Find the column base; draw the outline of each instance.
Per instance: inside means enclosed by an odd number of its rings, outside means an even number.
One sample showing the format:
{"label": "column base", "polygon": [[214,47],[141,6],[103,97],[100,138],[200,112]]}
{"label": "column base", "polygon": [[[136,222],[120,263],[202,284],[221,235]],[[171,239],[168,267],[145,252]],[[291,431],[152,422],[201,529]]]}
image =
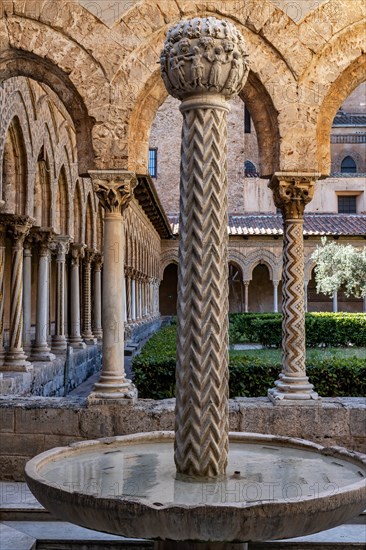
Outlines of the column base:
{"label": "column base", "polygon": [[56,355],[60,355],[66,353],[67,349],[67,344],[66,337],[64,336],[54,336],[52,342],[52,350]]}
{"label": "column base", "polygon": [[2,371],[23,372],[28,372],[33,369],[33,365],[27,359],[27,358],[23,352],[11,352],[11,351],[7,353],[4,363],[1,368]]}
{"label": "column base", "polygon": [[38,346],[40,347],[35,347],[32,349],[30,358],[32,361],[41,362],[48,362],[53,361],[56,357],[47,346]]}
{"label": "column base", "polygon": [[68,344],[74,349],[85,349],[86,347],[86,345],[84,341],[83,341],[80,336],[79,338],[69,338]]}
{"label": "column base", "polygon": [[137,389],[130,380],[124,379],[119,377],[105,376],[102,375],[99,382],[95,384],[92,391],[88,397],[89,401],[98,400],[126,400],[126,402],[136,402],[138,395]]}
{"label": "column base", "polygon": [[301,404],[310,405],[314,404],[318,405],[321,403],[321,399],[317,393],[313,389],[313,385],[309,383],[308,377],[296,377],[286,376],[285,374],[281,373],[278,380],[274,383],[276,387],[269,390],[268,393],[268,398],[275,404]]}
{"label": "column base", "polygon": [[86,344],[87,345],[96,345],[97,343],[97,338],[92,335],[86,335],[84,336],[83,337],[84,341]]}
{"label": "column base", "polygon": [[93,332],[96,339],[97,337],[98,342],[102,340],[103,336],[103,332],[102,329],[95,329]]}

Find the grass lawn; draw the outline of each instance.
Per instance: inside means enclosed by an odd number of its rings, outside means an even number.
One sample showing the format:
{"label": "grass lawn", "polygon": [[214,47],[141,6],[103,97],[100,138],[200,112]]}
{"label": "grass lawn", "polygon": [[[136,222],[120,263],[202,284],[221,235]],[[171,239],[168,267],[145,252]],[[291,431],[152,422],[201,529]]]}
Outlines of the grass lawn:
{"label": "grass lawn", "polygon": [[[333,359],[342,358],[355,357],[366,360],[366,348],[358,348],[354,347],[340,348],[307,348],[307,361],[316,359],[318,360],[335,358]],[[281,349],[255,349],[251,350],[239,351],[234,350],[230,350],[230,356],[235,357],[242,357],[242,356],[261,359],[265,362],[271,361],[272,362],[281,362]]]}

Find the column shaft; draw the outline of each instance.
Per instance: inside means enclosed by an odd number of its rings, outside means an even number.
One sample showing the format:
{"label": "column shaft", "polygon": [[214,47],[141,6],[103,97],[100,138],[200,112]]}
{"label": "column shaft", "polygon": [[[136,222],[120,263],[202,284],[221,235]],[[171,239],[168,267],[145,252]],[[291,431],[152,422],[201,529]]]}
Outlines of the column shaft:
{"label": "column shaft", "polygon": [[249,311],[249,287],[250,281],[244,281],[244,287],[245,293],[244,297],[245,307],[245,313],[248,313]]}
{"label": "column shaft", "polygon": [[30,229],[30,224],[26,222],[24,224],[12,226],[10,230],[14,238],[12,250],[11,296],[10,329],[10,338],[9,349],[2,370],[21,371],[28,371],[33,367],[27,360],[23,347],[23,247],[24,241]]}
{"label": "column shaft", "polygon": [[93,345],[96,343],[96,339],[93,334],[92,329],[92,321],[91,302],[92,298],[91,293],[91,264],[95,253],[88,250],[85,255],[84,263],[83,278],[83,313],[84,311],[83,320],[83,338],[85,342],[89,345]]}
{"label": "column shaft", "polygon": [[273,310],[276,314],[278,311],[278,284],[280,284],[276,281],[273,281],[273,293],[274,291],[273,298],[273,302],[274,300],[273,306]]}
{"label": "column shaft", "polygon": [[56,280],[56,313],[55,334],[53,338],[53,352],[63,354],[67,348],[67,343],[65,331],[65,324],[66,314],[65,310],[66,280],[65,274],[66,254],[68,250],[69,242],[69,237],[64,238],[60,237],[57,239],[56,250],[57,255],[56,258],[56,265],[57,269]]}
{"label": "column shaft", "polygon": [[101,279],[102,259],[100,255],[98,255],[94,264],[94,325],[93,330],[95,337],[99,340],[101,340],[103,336],[102,325],[102,302]]}
{"label": "column shaft", "polygon": [[275,384],[275,388],[269,390],[268,395],[274,403],[282,403],[291,400],[308,403],[318,401],[318,395],[314,392],[306,374],[305,308],[304,303],[304,251],[303,232],[304,212],[306,204],[311,200],[314,190],[314,178],[306,175],[294,174],[276,174],[269,185],[274,192],[275,204],[282,209],[284,225],[283,259],[282,302],[282,313],[283,317],[282,328],[282,372]]}
{"label": "column shaft", "polygon": [[72,347],[77,349],[79,348],[84,349],[86,346],[82,339],[81,334],[80,305],[80,284],[79,265],[80,257],[83,257],[84,253],[84,245],[72,244],[71,249],[72,261],[71,261],[70,290],[70,319],[71,325],[69,331],[69,342]]}
{"label": "column shaft", "polygon": [[5,301],[4,288],[5,260],[5,254],[6,250],[5,245],[5,227],[0,226],[0,368],[3,364],[5,359],[4,334],[4,305]]}

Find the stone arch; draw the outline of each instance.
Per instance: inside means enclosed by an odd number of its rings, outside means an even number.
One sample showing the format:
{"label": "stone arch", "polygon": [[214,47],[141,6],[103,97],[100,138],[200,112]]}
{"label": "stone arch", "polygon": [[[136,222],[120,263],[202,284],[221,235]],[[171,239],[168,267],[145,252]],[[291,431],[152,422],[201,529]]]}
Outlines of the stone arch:
{"label": "stone arch", "polygon": [[62,166],[59,174],[57,186],[56,200],[55,217],[55,228],[56,232],[62,235],[70,235],[70,221],[69,217],[70,205],[69,196],[68,185],[65,167]]}
{"label": "stone arch", "polygon": [[172,249],[172,250],[165,252],[164,251],[161,255],[160,262],[160,278],[162,281],[164,273],[164,272],[167,266],[172,263],[178,265],[178,249]]}
{"label": "stone arch", "polygon": [[[281,110],[284,125],[289,123],[289,113],[285,114],[286,106],[283,95],[283,89],[289,86],[296,90],[296,81],[292,68],[280,51],[264,40],[251,28],[245,25],[246,17],[239,21],[233,11],[224,7],[218,14],[216,9],[210,12],[205,5],[196,7],[196,13],[192,14],[189,9],[185,16],[193,16],[213,15],[232,20],[242,32],[247,45],[251,63],[251,70],[245,87],[241,96],[248,106],[255,126],[258,138],[261,177],[267,177],[279,169],[279,159],[281,139]],[[128,73],[129,63],[134,64],[134,60],[138,57],[141,68],[139,79],[129,91],[129,99],[133,98],[133,107],[128,123],[128,133],[129,169],[142,173],[147,173],[148,146],[150,129],[158,109],[165,100],[167,95],[155,57],[151,55],[151,49],[159,51],[163,46],[165,35],[170,26],[182,18],[182,13],[177,13],[174,17],[166,18],[159,28],[155,28],[138,49],[134,50],[133,57],[126,58],[124,65]],[[138,27],[141,17],[136,14],[136,33],[139,33]],[[116,80],[123,78],[121,73]]]}
{"label": "stone arch", "polygon": [[306,261],[305,259],[304,274],[304,281],[308,283],[311,279],[313,270],[314,269],[316,265],[316,261],[311,257],[309,257]]}
{"label": "stone arch", "polygon": [[277,257],[271,252],[267,250],[257,250],[245,258],[245,263],[244,280],[250,281],[252,278],[253,271],[256,266],[260,264],[266,265],[269,271],[271,281],[280,281],[281,277],[281,271],[279,266]]}
{"label": "stone arch", "polygon": [[79,243],[83,243],[84,241],[83,212],[83,196],[80,183],[80,180],[77,180],[75,187],[73,204],[74,206],[73,211],[74,209],[74,242]]}
{"label": "stone arch", "polygon": [[228,261],[228,262],[233,264],[237,266],[240,270],[242,275],[242,280],[244,280],[244,276],[247,270],[246,267],[245,257],[241,254],[239,252],[233,251],[229,244]]}
{"label": "stone arch", "polygon": [[34,182],[33,193],[34,198],[33,203],[33,217],[37,226],[47,227],[51,227],[52,219],[52,197],[51,178],[50,174],[51,172],[49,159],[44,147],[42,147],[38,156],[36,166],[36,173]]}
{"label": "stone arch", "polygon": [[87,246],[91,249],[95,248],[95,219],[91,193],[89,193],[87,199],[86,203],[85,224],[85,242]]}
{"label": "stone arch", "polygon": [[[93,108],[87,98],[87,94],[82,95],[76,85],[62,68],[62,56],[51,60],[28,51],[29,44],[22,43],[22,48],[18,50],[9,50],[0,54],[0,83],[14,76],[25,76],[46,84],[56,93],[70,114],[76,129],[79,164],[79,173],[84,175],[94,164],[94,160],[92,136],[93,119],[89,116],[88,107],[92,110]],[[86,83],[92,76],[85,74],[82,81]],[[55,46],[49,50],[49,54],[56,55]],[[92,70],[89,59],[89,70]],[[78,67],[83,65],[77,62]],[[85,53],[81,56],[85,58]],[[75,43],[73,46],[75,51]]]}
{"label": "stone arch", "polygon": [[103,249],[103,245],[104,223],[104,210],[98,201],[97,212],[97,219],[96,230],[97,234],[96,238],[97,242],[97,248],[100,253]]}
{"label": "stone arch", "polygon": [[5,202],[3,210],[6,212],[15,213],[19,215],[26,215],[29,198],[28,195],[27,180],[28,174],[27,151],[22,128],[18,117],[16,115],[9,125],[5,140],[2,168],[3,172],[3,180],[2,197]]}
{"label": "stone arch", "polygon": [[[366,68],[366,55],[364,51],[364,20],[347,27],[341,32],[330,40],[319,56],[315,57],[302,78],[300,85],[303,92],[303,97],[307,99],[307,104],[312,106],[316,123],[317,163],[317,170],[325,175],[329,175],[331,166],[330,141],[330,134],[333,121],[337,111],[348,96],[365,80]],[[318,87],[316,101],[314,97],[309,98],[309,89],[314,90],[315,83]]]}

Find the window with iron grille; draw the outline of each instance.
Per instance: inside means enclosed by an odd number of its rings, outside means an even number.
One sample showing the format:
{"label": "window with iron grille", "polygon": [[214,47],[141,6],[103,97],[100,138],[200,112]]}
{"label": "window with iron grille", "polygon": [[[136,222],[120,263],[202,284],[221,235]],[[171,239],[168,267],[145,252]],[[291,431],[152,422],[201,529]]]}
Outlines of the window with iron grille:
{"label": "window with iron grille", "polygon": [[149,163],[148,167],[149,173],[152,178],[157,178],[157,148],[150,148],[149,151]]}
{"label": "window with iron grille", "polygon": [[338,195],[338,213],[347,214],[353,214],[357,213],[356,204],[356,195]]}
{"label": "window with iron grille", "polygon": [[244,164],[244,167],[245,177],[256,177],[259,175],[255,166],[251,161],[247,160],[246,160]]}
{"label": "window with iron grille", "polygon": [[356,164],[354,160],[351,156],[346,156],[343,160],[341,164],[341,173],[356,173],[357,169]]}

